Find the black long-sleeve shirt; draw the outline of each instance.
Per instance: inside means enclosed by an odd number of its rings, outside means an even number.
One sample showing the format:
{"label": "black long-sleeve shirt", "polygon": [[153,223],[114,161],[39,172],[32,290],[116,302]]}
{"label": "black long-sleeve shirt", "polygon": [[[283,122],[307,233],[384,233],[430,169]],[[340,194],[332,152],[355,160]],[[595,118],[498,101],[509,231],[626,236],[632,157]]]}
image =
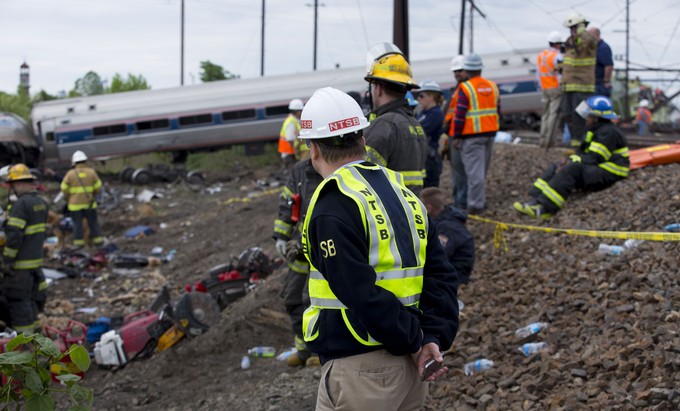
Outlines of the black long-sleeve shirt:
{"label": "black long-sleeve shirt", "polygon": [[[336,297],[347,307],[346,315],[355,330],[365,339],[368,333],[384,346],[369,346],[359,343],[349,331],[345,325],[340,309],[322,309],[319,319],[319,336],[307,346],[319,354],[321,361],[349,356],[384,348],[394,355],[402,355],[416,352],[424,343],[435,342],[442,350],[450,348],[458,328],[457,286],[458,277],[445,255],[437,236],[435,225],[430,222],[427,243],[422,292],[419,307],[405,306],[390,292],[376,285],[376,272],[368,262],[369,240],[365,232],[361,215],[355,202],[338,191],[335,183],[328,183],[321,192],[312,214],[308,229],[308,239],[311,246],[311,262],[325,278]],[[333,240],[334,255],[318,246],[319,242]],[[407,222],[392,222],[392,224],[404,224]]]}

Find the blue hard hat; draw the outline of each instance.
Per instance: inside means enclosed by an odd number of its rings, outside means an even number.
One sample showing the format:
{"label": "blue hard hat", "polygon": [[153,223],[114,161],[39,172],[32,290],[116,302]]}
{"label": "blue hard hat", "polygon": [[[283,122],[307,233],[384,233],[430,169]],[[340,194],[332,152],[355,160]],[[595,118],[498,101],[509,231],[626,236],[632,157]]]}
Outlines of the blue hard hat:
{"label": "blue hard hat", "polygon": [[585,118],[589,115],[610,120],[614,120],[618,118],[617,114],[613,110],[613,105],[611,100],[607,96],[595,95],[580,103],[576,110],[581,117]]}
{"label": "blue hard hat", "polygon": [[407,91],[405,97],[405,98],[408,102],[409,106],[414,107],[418,105],[418,103],[416,99],[414,97],[411,91]]}

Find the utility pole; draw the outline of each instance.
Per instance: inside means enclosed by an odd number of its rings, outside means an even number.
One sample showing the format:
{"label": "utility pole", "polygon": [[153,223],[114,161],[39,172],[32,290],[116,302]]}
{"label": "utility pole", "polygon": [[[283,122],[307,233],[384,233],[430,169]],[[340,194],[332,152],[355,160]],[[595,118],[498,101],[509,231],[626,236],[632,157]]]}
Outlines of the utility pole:
{"label": "utility pole", "polygon": [[407,61],[409,60],[409,34],[408,11],[408,0],[394,0],[393,23],[393,42],[402,52]]}
{"label": "utility pole", "polygon": [[261,24],[261,61],[260,76],[264,76],[264,56],[265,34],[265,0],[262,0]]}
{"label": "utility pole", "polygon": [[463,45],[464,37],[465,15],[465,4],[467,0],[461,0],[461,7],[462,5],[461,12],[460,28],[459,37],[459,48],[458,53],[459,55],[463,55]]}
{"label": "utility pole", "polygon": [[180,85],[183,86],[184,84],[184,0],[181,0],[181,35],[180,58]]}
{"label": "utility pole", "polygon": [[[470,4],[470,40],[469,44],[470,44],[469,50],[471,54],[474,51],[473,46],[473,21],[474,13],[475,11],[480,14],[483,18],[487,18],[486,17],[476,5],[475,5],[473,0],[469,0]],[[462,44],[462,39],[461,42]]]}
{"label": "utility pole", "polygon": [[316,71],[317,67],[317,46],[318,24],[318,0],[314,0],[314,40],[313,63],[313,70]]}
{"label": "utility pole", "polygon": [[624,101],[624,115],[623,117],[624,121],[629,120],[629,23],[630,25],[629,12],[630,0],[626,0],[626,51],[625,70]]}

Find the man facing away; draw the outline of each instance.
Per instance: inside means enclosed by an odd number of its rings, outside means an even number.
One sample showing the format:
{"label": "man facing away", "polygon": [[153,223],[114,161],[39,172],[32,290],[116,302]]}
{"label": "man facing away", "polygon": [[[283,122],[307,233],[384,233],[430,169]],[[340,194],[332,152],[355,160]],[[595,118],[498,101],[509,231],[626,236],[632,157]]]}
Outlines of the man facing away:
{"label": "man facing away", "polygon": [[562,38],[559,31],[554,31],[549,34],[548,39],[549,47],[541,52],[537,58],[537,75],[542,92],[543,111],[541,119],[540,136],[540,146],[547,149],[553,145],[554,136],[559,120],[559,110],[561,102],[561,91],[559,85],[559,65],[561,58],[559,49],[562,43]]}
{"label": "man facing away", "polygon": [[[361,109],[351,97],[341,91],[328,87],[316,91],[302,112],[300,137],[309,145],[312,164],[324,179],[314,192],[303,227],[303,249],[310,263],[309,291],[311,304],[302,317],[304,337],[309,349],[319,354],[322,366],[316,410],[420,410],[427,394],[428,383],[446,373],[441,352],[450,348],[458,328],[457,274],[446,258],[425,208],[414,193],[406,188],[404,176],[389,169],[365,161],[365,141],[362,134],[368,123]],[[425,363],[431,360],[442,368],[424,375]]]}
{"label": "man facing away", "polygon": [[[291,171],[290,170],[296,162],[296,139],[300,130],[300,124],[299,119],[304,105],[301,99],[294,99],[289,102],[288,108],[290,113],[283,122],[280,132],[278,146],[278,152],[280,153],[285,170]],[[297,157],[301,156],[298,152]]]}
{"label": "man facing away", "polygon": [[364,133],[367,146],[367,159],[376,164],[389,168],[402,174],[409,189],[415,193],[422,189],[428,152],[427,138],[422,127],[413,115],[412,109],[405,98],[406,92],[419,87],[413,80],[410,66],[399,49],[389,43],[382,43],[371,48],[368,53],[371,64],[365,79],[369,84],[370,99],[373,109],[370,115],[371,123]]}

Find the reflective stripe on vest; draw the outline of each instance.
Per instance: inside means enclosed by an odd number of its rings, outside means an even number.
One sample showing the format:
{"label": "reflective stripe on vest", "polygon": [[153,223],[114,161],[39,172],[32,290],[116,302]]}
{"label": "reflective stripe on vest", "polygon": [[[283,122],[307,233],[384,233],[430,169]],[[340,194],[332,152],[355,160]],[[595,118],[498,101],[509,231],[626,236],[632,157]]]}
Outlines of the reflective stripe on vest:
{"label": "reflective stripe on vest", "polygon": [[490,132],[495,132],[499,130],[499,122],[497,104],[499,96],[499,92],[495,83],[480,77],[475,77],[461,84],[461,88],[468,98],[469,102],[469,107],[466,116],[462,136]]}
{"label": "reflective stripe on vest", "polygon": [[559,84],[556,67],[556,58],[558,54],[557,50],[551,48],[543,51],[537,58],[537,70],[542,90],[557,88]]}
{"label": "reflective stripe on vest", "polygon": [[285,120],[280,131],[280,135],[278,147],[278,153],[291,154],[291,155],[295,154],[293,143],[292,143],[286,139],[286,130],[288,126],[291,122],[294,123],[296,130],[296,135],[298,134],[301,128],[300,122],[294,115],[290,114]]}
{"label": "reflective stripe on vest", "polygon": [[[416,196],[405,188],[403,180],[399,174],[389,169],[371,165],[352,164],[339,169],[320,184],[311,200],[303,230],[303,246],[309,260],[311,255],[309,239],[307,235],[309,225],[318,196],[324,186],[330,182],[337,184],[338,189],[356,203],[362,217],[369,242],[368,263],[374,268],[376,275],[375,284],[391,292],[404,305],[418,305],[422,291],[423,273],[427,242],[428,223],[426,210]],[[318,336],[316,322],[322,309],[343,309],[343,317],[349,330],[360,343],[367,345],[381,345],[368,335],[368,339],[361,338],[351,325],[344,312],[347,308],[334,294],[324,276],[312,264],[310,268],[309,291],[311,305],[303,316],[303,329],[306,341],[311,341]]]}

